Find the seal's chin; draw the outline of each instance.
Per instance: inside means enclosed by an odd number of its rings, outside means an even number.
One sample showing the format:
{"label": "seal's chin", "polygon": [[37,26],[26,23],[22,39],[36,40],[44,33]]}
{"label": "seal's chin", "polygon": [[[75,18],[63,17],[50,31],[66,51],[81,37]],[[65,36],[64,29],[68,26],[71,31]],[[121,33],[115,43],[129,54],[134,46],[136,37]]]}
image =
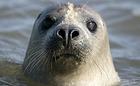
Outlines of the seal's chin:
{"label": "seal's chin", "polygon": [[59,54],[61,55],[55,57],[54,60],[53,64],[54,68],[53,66],[55,72],[60,73],[64,73],[62,72],[66,73],[69,73],[73,71],[78,68],[78,66],[80,63],[80,59],[78,58],[79,57],[73,54],[67,53],[63,54]]}

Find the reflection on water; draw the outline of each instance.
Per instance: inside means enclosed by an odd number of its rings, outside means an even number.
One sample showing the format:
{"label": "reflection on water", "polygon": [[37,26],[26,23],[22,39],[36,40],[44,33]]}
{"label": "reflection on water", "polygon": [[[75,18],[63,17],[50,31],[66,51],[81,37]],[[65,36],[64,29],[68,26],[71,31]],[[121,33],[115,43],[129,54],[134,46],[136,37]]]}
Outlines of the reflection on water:
{"label": "reflection on water", "polygon": [[[81,1],[81,4],[85,3],[94,9],[96,9],[103,17],[107,23],[108,28],[110,37],[110,39],[112,54],[114,58],[115,65],[123,82],[123,86],[140,86],[140,45],[139,47],[140,41],[140,1],[138,0],[108,0],[92,0],[84,1],[85,0]],[[14,59],[17,63],[21,63],[23,60],[28,43],[34,21],[39,12],[46,7],[48,3],[48,1],[42,0],[38,1],[32,0],[1,0],[0,3],[0,58],[10,58]],[[78,3],[79,0],[74,1]],[[53,2],[59,3],[60,2],[56,1]]]}

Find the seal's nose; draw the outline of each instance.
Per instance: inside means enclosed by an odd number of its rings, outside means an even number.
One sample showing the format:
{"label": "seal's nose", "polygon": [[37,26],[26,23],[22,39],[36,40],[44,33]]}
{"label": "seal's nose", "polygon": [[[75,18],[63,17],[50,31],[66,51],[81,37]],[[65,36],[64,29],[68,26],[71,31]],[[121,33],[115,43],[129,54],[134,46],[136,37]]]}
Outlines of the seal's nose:
{"label": "seal's nose", "polygon": [[79,31],[77,30],[72,29],[72,30],[63,29],[59,29],[57,32],[57,36],[60,38],[64,39],[69,38],[67,39],[72,40],[74,38],[78,37],[79,35]]}
{"label": "seal's nose", "polygon": [[69,45],[69,41],[73,40],[79,36],[79,31],[75,29],[67,29],[61,28],[57,30],[57,36],[65,41],[65,45],[68,46]]}

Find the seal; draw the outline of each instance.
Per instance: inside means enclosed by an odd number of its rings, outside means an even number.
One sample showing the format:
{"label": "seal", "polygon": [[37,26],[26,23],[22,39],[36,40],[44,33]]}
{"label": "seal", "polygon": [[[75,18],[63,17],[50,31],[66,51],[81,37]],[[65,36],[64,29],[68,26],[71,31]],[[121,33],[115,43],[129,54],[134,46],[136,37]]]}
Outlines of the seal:
{"label": "seal", "polygon": [[23,69],[25,76],[26,76],[38,82],[42,83],[46,86],[110,86],[118,84],[120,80],[118,75],[114,67],[110,50],[109,42],[108,38],[107,29],[105,24],[99,14],[93,10],[91,10],[87,7],[79,5],[75,5],[71,3],[67,3],[69,4],[63,4],[58,6],[54,6],[47,9],[40,14],[36,20],[33,29],[26,55],[23,65]]}

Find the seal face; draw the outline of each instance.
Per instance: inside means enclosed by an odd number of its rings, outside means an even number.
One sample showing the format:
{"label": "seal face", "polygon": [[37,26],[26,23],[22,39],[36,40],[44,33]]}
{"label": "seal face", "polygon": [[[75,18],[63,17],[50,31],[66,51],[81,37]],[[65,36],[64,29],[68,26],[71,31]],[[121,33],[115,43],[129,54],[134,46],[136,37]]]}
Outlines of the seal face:
{"label": "seal face", "polygon": [[[48,84],[48,86],[52,86],[52,83],[54,84],[55,81],[56,86],[67,86],[66,84],[70,85],[70,83],[73,79],[75,84],[70,86],[78,86],[82,83],[80,83],[77,85],[77,81],[74,79],[81,80],[93,80],[91,84],[94,85],[99,84],[97,80],[95,79],[100,79],[103,74],[106,78],[110,78],[110,76],[106,73],[108,72],[112,73],[116,78],[117,76],[112,63],[107,35],[106,27],[105,27],[103,22],[99,14],[94,11],[92,11],[82,6],[79,6],[68,3],[57,7],[53,7],[42,12],[38,17],[34,25],[30,41],[26,55],[23,65],[23,69],[26,75],[30,77],[35,80],[37,80],[44,83],[51,83],[50,85]],[[101,80],[100,83],[104,82],[105,81],[106,82],[107,80]],[[77,78],[73,78],[77,76],[79,77]],[[81,86],[85,86],[84,84]],[[78,74],[75,76],[73,75]],[[84,79],[82,78],[85,77]]]}

